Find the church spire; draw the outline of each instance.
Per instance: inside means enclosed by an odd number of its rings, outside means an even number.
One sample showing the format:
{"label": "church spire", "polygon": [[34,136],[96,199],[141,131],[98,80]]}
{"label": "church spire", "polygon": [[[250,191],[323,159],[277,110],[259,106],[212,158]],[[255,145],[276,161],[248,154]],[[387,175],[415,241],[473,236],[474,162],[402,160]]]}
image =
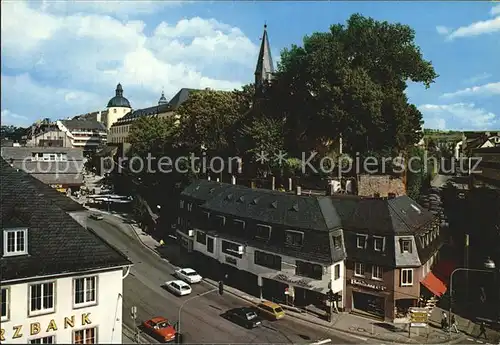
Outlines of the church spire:
{"label": "church spire", "polygon": [[261,39],[261,45],[255,72],[255,86],[256,90],[262,90],[263,86],[272,79],[272,75],[275,73],[271,52],[267,31],[267,24],[264,24],[264,30],[263,35]]}

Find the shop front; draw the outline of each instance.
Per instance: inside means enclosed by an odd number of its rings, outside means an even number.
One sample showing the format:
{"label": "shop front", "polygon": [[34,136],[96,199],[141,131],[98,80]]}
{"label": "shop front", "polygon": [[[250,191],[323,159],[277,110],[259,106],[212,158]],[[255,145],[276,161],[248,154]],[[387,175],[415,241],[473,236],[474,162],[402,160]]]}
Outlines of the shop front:
{"label": "shop front", "polygon": [[178,229],[177,234],[179,244],[181,248],[189,253],[191,253],[193,251],[194,239],[183,232],[179,230]]}
{"label": "shop front", "polygon": [[350,311],[357,312],[382,319],[392,318],[392,312],[386,313],[391,308],[387,308],[389,293],[383,283],[376,283],[369,281],[354,278],[348,280],[346,298],[346,308]]}

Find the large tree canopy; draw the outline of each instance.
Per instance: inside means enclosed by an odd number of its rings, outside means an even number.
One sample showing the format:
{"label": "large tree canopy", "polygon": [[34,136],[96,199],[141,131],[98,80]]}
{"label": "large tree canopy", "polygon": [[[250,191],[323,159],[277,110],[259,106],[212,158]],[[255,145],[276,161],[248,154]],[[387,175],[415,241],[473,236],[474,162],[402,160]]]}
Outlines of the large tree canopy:
{"label": "large tree canopy", "polygon": [[297,151],[316,149],[320,146],[328,145],[331,139],[342,134],[349,151],[362,153],[389,149],[398,151],[405,149],[419,140],[422,116],[415,106],[409,104],[405,92],[407,81],[419,82],[428,87],[437,76],[430,62],[423,59],[419,47],[414,43],[415,33],[411,28],[405,25],[381,22],[355,14],[348,21],[346,26],[340,24],[331,26],[330,31],[325,33],[315,33],[304,38],[302,48],[295,45],[283,51],[271,94],[281,106],[281,112],[286,115],[286,122],[288,137],[287,146],[292,147]]}

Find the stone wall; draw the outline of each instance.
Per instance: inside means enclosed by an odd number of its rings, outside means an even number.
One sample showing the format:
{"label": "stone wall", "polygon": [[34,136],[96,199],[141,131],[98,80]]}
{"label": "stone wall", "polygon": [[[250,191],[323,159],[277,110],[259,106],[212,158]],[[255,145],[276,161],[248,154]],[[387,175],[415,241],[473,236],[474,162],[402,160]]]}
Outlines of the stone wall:
{"label": "stone wall", "polygon": [[374,175],[362,174],[358,176],[358,195],[363,196],[374,196],[375,193],[379,193],[381,197],[387,197],[389,193],[393,193],[397,196],[406,195],[406,190],[402,178],[392,176],[388,175]]}

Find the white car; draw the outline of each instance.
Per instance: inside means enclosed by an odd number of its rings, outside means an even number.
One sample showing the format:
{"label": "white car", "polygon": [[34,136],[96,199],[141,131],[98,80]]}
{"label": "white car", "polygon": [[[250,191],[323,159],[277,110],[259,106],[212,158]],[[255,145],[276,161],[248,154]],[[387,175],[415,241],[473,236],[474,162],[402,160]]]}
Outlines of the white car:
{"label": "white car", "polygon": [[176,270],[174,275],[178,278],[188,283],[193,284],[201,282],[202,278],[196,271],[190,268],[184,268]]}
{"label": "white car", "polygon": [[186,283],[180,280],[175,280],[173,281],[168,281],[165,283],[165,287],[176,295],[181,296],[189,295],[192,291],[191,287]]}

